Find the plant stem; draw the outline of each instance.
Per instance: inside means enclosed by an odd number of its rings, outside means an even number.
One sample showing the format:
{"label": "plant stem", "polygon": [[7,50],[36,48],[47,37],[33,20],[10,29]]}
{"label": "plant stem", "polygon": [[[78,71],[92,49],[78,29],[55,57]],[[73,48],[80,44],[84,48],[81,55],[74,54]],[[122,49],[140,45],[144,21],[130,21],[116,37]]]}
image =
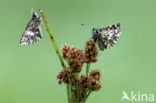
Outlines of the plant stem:
{"label": "plant stem", "polygon": [[69,85],[70,89],[69,88],[71,95],[71,99],[72,103],[74,101],[76,101],[75,95],[73,91],[72,92],[73,88],[70,78],[69,73],[67,71],[67,76],[69,81]]}
{"label": "plant stem", "polygon": [[84,102],[85,103],[87,100],[92,91],[90,89],[88,93],[89,94],[87,94],[85,99]]}
{"label": "plant stem", "polygon": [[67,89],[67,94],[70,94],[66,96],[68,97],[68,103],[72,103],[71,98],[70,92],[69,89],[70,91],[69,85],[66,85]]}
{"label": "plant stem", "polygon": [[79,103],[80,99],[80,95],[79,88],[79,75],[80,74],[76,73],[76,76],[78,80],[77,81],[77,88],[76,86],[77,90],[77,99],[78,103]]}
{"label": "plant stem", "polygon": [[[63,68],[64,69],[66,69],[66,67],[64,63],[63,59],[61,55],[57,45],[52,33],[50,30],[50,28],[46,19],[41,9],[39,9],[39,11],[41,14],[45,24],[47,31],[49,35],[54,48],[60,61]],[[70,97],[70,93],[69,84],[67,84],[67,90],[68,102],[70,99],[69,100]],[[70,84],[70,88],[72,88],[71,82]],[[69,76],[69,75],[67,72],[68,78]],[[69,83],[70,82],[70,78],[67,79],[69,79]],[[72,91],[71,90],[71,92],[72,92]]]}
{"label": "plant stem", "polygon": [[87,63],[86,68],[86,74],[87,76],[89,71],[90,65],[90,63]]}
{"label": "plant stem", "polygon": [[39,9],[40,12],[45,23],[46,28],[49,35],[54,48],[57,54],[63,68],[66,69],[66,67],[64,63],[63,59],[61,55],[57,45],[52,33],[50,30],[50,28],[46,19],[41,9]]}

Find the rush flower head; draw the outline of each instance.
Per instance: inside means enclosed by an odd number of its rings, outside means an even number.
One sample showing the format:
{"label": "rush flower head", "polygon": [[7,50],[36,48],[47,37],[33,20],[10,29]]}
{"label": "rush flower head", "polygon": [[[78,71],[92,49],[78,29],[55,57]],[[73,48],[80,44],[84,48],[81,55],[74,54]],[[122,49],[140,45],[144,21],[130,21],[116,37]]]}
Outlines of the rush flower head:
{"label": "rush flower head", "polygon": [[65,69],[61,71],[57,77],[58,81],[59,79],[58,84],[60,84],[60,86],[63,82],[66,83],[68,83],[67,70],[65,70]]}
{"label": "rush flower head", "polygon": [[67,58],[67,54],[70,49],[70,48],[66,43],[62,49],[63,58],[66,60]]}
{"label": "rush flower head", "polygon": [[90,77],[86,75],[82,75],[80,79],[80,89],[83,90],[87,90],[89,88],[91,81],[90,83],[91,78]]}
{"label": "rush flower head", "polygon": [[[72,85],[76,85],[76,84],[78,80],[79,79],[75,77],[77,76],[73,73],[70,73],[68,70],[70,69],[65,69],[67,70],[62,70],[57,77],[58,81],[58,84],[62,85],[60,84],[65,83],[69,83],[68,76],[69,75],[69,77],[71,81]],[[68,73],[68,74],[67,74],[67,73]]]}
{"label": "rush flower head", "polygon": [[91,71],[90,74],[91,81],[90,88],[92,91],[98,91],[101,87],[101,81],[100,83],[101,74],[102,74],[100,70],[96,69],[95,69]]}
{"label": "rush flower head", "polygon": [[85,45],[85,62],[87,63],[96,62],[97,61],[98,51],[96,47],[96,43],[94,41],[90,40],[91,41],[87,41]]}
{"label": "rush flower head", "polygon": [[95,91],[97,91],[102,87],[101,82],[92,78],[91,81],[90,90]]}
{"label": "rush flower head", "polygon": [[96,80],[100,80],[100,77],[102,73],[100,70],[96,69],[92,70],[90,73],[90,77]]}
{"label": "rush flower head", "polygon": [[64,59],[66,60],[69,66],[70,72],[80,72],[83,64],[84,62],[84,51],[79,49],[74,48],[76,47],[71,47],[71,48],[67,45],[65,45],[63,49],[62,47],[62,51]]}
{"label": "rush flower head", "polygon": [[95,69],[91,71],[89,76],[87,75],[82,75],[80,79],[80,89],[84,91],[84,90],[88,90],[89,89],[93,91],[96,91],[100,89],[101,87],[100,79],[101,73],[101,71],[97,69]]}

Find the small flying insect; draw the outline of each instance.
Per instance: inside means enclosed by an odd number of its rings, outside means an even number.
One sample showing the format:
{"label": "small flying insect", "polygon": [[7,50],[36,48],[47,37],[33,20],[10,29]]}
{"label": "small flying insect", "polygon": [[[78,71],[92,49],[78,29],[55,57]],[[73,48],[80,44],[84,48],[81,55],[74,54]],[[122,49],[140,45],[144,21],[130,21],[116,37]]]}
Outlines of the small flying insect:
{"label": "small flying insect", "polygon": [[85,24],[81,24],[81,26],[85,26]]}

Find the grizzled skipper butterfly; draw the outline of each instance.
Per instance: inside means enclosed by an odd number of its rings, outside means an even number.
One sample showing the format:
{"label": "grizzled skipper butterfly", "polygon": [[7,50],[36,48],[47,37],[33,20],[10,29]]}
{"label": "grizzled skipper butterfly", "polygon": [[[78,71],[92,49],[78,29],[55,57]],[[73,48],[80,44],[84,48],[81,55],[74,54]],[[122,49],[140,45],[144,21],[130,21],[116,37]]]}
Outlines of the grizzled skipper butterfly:
{"label": "grizzled skipper butterfly", "polygon": [[32,11],[32,15],[31,19],[27,25],[20,41],[20,44],[23,45],[31,45],[36,43],[42,38],[41,27],[41,20],[37,13],[34,11]]}
{"label": "grizzled skipper butterfly", "polygon": [[92,32],[93,36],[92,37],[95,43],[96,42],[98,45],[99,49],[103,51],[104,49],[108,49],[114,45],[119,38],[121,34],[120,24],[121,25],[120,23],[116,23],[118,24],[114,24],[110,26],[103,28],[97,29],[93,28]]}

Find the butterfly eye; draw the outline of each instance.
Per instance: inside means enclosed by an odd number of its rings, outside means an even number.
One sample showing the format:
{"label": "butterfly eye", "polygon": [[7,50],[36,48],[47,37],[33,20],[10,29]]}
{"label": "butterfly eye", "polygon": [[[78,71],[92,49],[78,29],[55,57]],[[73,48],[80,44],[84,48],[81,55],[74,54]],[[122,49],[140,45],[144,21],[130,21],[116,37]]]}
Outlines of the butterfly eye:
{"label": "butterfly eye", "polygon": [[38,16],[38,15],[34,10],[32,13],[32,17],[35,18],[39,17]]}
{"label": "butterfly eye", "polygon": [[96,30],[96,34],[98,34],[98,30]]}
{"label": "butterfly eye", "polygon": [[93,28],[93,34],[98,34],[99,33],[97,29]]}

